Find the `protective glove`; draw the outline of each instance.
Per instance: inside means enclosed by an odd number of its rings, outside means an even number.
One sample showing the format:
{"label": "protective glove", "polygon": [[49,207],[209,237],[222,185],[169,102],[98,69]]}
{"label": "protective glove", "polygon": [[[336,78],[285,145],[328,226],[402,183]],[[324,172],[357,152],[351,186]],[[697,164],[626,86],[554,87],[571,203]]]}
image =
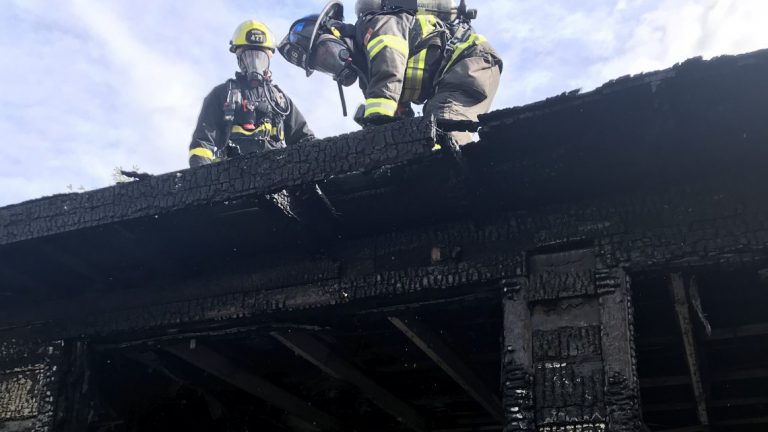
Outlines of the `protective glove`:
{"label": "protective glove", "polygon": [[367,117],[364,120],[364,124],[369,127],[374,126],[378,126],[394,122],[400,119],[393,117],[375,114]]}
{"label": "protective glove", "polygon": [[395,116],[399,119],[415,118],[415,113],[410,103],[408,102],[402,102],[398,104],[398,107],[395,114]]}
{"label": "protective glove", "polygon": [[365,105],[360,104],[356,110],[355,114],[353,118],[356,123],[360,125],[365,129],[371,127],[378,126],[389,123],[399,120],[399,118],[386,116],[377,114],[365,117]]}

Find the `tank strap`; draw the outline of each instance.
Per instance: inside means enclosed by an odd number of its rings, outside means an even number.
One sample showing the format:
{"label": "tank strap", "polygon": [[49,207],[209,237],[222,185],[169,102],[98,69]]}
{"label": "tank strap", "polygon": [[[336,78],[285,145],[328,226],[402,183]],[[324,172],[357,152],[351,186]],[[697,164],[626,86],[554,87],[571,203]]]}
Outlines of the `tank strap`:
{"label": "tank strap", "polygon": [[242,99],[242,93],[237,81],[230,78],[227,82],[227,94],[223,110],[224,115],[223,118],[225,124],[224,133],[221,147],[216,149],[216,158],[220,159],[234,156],[239,153],[239,148],[231,142],[232,125],[234,121],[235,113]]}
{"label": "tank strap", "polygon": [[467,43],[474,33],[472,26],[466,22],[462,22],[450,30],[450,38],[447,38],[443,51],[443,59],[437,74],[438,78],[435,81],[435,86],[437,85],[437,81],[444,76],[450,66],[461,51],[457,52],[459,48]]}

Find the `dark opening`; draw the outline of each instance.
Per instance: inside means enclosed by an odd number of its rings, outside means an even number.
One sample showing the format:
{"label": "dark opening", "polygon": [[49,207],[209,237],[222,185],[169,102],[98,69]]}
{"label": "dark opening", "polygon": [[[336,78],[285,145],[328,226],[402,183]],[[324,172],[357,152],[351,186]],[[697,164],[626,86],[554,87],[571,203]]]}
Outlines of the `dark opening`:
{"label": "dark opening", "polygon": [[[500,399],[499,381],[502,320],[501,301],[493,288],[487,293],[420,305],[378,305],[303,313],[301,320],[271,318],[269,325],[248,324],[252,328],[229,334],[189,337],[116,346],[95,347],[92,360],[98,403],[93,431],[297,431],[332,430],[326,424],[333,421],[342,430],[375,431],[418,430],[420,420],[429,431],[464,431],[501,430],[501,422],[438,364],[460,361],[474,374],[489,398]],[[438,361],[426,354],[390,318],[402,319],[407,327],[422,336],[426,333],[440,340],[455,358],[440,351]],[[290,340],[329,370],[324,370],[286,344],[285,338]]]}
{"label": "dark opening", "polygon": [[[760,276],[759,268],[731,271],[703,271],[679,274],[678,284],[685,297],[679,297],[676,309],[672,275],[635,275],[633,282],[637,355],[644,420],[652,431],[765,431],[768,427],[768,312],[768,285]],[[689,319],[681,325],[680,311],[687,311]],[[684,340],[684,332],[691,334],[688,345]],[[692,377],[691,368],[699,378]],[[697,392],[696,381],[701,383]]]}

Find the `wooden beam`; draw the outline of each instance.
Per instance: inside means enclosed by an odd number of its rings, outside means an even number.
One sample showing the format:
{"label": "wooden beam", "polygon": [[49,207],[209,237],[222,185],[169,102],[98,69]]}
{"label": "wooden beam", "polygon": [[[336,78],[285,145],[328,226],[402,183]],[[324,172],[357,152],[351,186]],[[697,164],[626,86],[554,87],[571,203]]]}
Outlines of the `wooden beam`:
{"label": "wooden beam", "polygon": [[760,368],[756,369],[748,369],[736,371],[727,372],[727,373],[720,374],[714,377],[714,381],[721,382],[725,381],[742,380],[759,379],[768,377],[768,368]]}
{"label": "wooden beam", "polygon": [[[768,397],[758,397],[754,398],[729,399],[715,400],[708,401],[708,407],[732,407],[758,405],[768,405]],[[659,412],[680,411],[696,409],[697,407],[695,403],[666,403],[662,404],[655,404],[643,405],[643,412]]]}
{"label": "wooden beam", "polygon": [[339,379],[355,385],[358,389],[380,407],[394,416],[401,422],[412,429],[419,431],[427,431],[427,421],[408,405],[370,379],[362,372],[349,362],[333,352],[324,344],[311,335],[303,332],[295,331],[282,331],[271,333],[275,338],[297,354],[315,365],[326,373]]}
{"label": "wooden beam", "polygon": [[343,430],[341,423],[329,415],[310,405],[304,401],[258,376],[236,365],[226,358],[208,348],[197,344],[194,350],[185,345],[180,345],[165,347],[167,351],[203,370],[275,406],[280,408],[293,415],[319,430]]}
{"label": "wooden beam", "polygon": [[760,336],[768,335],[768,323],[759,323],[761,324],[756,324],[733,328],[721,329],[715,329],[707,339],[710,340],[718,340],[739,338],[743,337]]}
{"label": "wooden beam", "polygon": [[664,430],[658,432],[700,432],[705,431],[708,429],[704,426],[698,425],[700,426],[693,426]]}
{"label": "wooden beam", "polygon": [[768,424],[768,416],[764,417],[743,418],[720,421],[715,424],[718,426],[730,426],[749,425],[764,424]]}
{"label": "wooden beam", "polygon": [[728,399],[719,400],[711,401],[709,405],[715,407],[725,407],[740,406],[763,405],[768,405],[768,397],[756,397],[754,398]]}
{"label": "wooden beam", "polygon": [[681,330],[692,387],[697,407],[697,415],[702,425],[709,425],[709,420],[706,403],[706,396],[700,367],[701,363],[697,353],[696,340],[693,328],[693,323],[691,317],[691,307],[688,298],[685,282],[681,273],[670,274],[670,283],[669,287],[673,296],[674,306],[679,325]]}
{"label": "wooden beam", "polygon": [[500,400],[465,363],[456,352],[447,345],[442,338],[422,322],[411,316],[389,317],[389,321],[410,339],[420,349],[428,356],[500,423],[504,421],[503,408]]}
{"label": "wooden beam", "polygon": [[662,377],[644,378],[640,380],[640,384],[641,388],[669,387],[670,386],[687,385],[691,383],[690,376],[660,376]]}
{"label": "wooden beam", "polygon": [[[768,377],[768,368],[760,368],[758,369],[751,369],[738,371],[734,371],[717,374],[718,373],[712,373],[711,382],[723,382],[739,380],[759,379]],[[690,376],[664,376],[660,377],[646,378],[641,380],[641,387],[646,388],[673,386],[687,384],[691,382]]]}
{"label": "wooden beam", "polygon": [[649,404],[644,404],[642,408],[644,413],[655,412],[684,411],[697,408],[697,405],[694,403],[684,402],[682,403],[671,403]]}
{"label": "wooden beam", "polygon": [[[162,359],[152,351],[141,352],[129,350],[121,350],[120,354],[125,357],[163,375],[173,382],[180,386],[186,386],[204,395],[207,400],[212,401],[219,405],[224,412],[231,412],[232,407],[227,406],[227,402],[223,401],[213,392],[195,382],[197,380],[185,373],[170,370]],[[270,430],[290,430],[288,426],[289,422],[301,422],[302,426],[307,423],[287,413],[283,416],[274,416],[258,415],[258,420],[262,426]],[[245,417],[248,416],[238,409],[235,414]]]}
{"label": "wooden beam", "polygon": [[459,427],[451,429],[438,429],[431,432],[500,432],[504,429],[500,426],[467,426],[465,427]]}
{"label": "wooden beam", "polygon": [[[712,334],[704,338],[708,341],[715,341],[768,335],[768,323],[757,323],[736,327],[717,329],[713,329]],[[675,339],[671,337],[665,336],[663,337],[657,337],[638,339],[636,344],[639,349],[648,349],[668,345],[674,343]]]}

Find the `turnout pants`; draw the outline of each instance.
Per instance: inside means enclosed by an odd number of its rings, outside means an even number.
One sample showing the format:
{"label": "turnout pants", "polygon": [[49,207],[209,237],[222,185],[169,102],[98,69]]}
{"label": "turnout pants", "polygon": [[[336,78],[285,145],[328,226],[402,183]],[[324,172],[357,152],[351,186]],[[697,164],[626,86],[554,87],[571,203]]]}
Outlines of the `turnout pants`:
{"label": "turnout pants", "polygon": [[[478,115],[488,112],[499,86],[501,70],[500,62],[489,53],[480,52],[475,56],[466,58],[453,65],[439,81],[436,90],[435,95],[426,102],[423,111],[423,116],[430,116],[434,115],[436,119],[463,120],[478,121]],[[466,132],[451,132],[451,136],[457,144],[463,145],[473,140],[473,134]]]}

